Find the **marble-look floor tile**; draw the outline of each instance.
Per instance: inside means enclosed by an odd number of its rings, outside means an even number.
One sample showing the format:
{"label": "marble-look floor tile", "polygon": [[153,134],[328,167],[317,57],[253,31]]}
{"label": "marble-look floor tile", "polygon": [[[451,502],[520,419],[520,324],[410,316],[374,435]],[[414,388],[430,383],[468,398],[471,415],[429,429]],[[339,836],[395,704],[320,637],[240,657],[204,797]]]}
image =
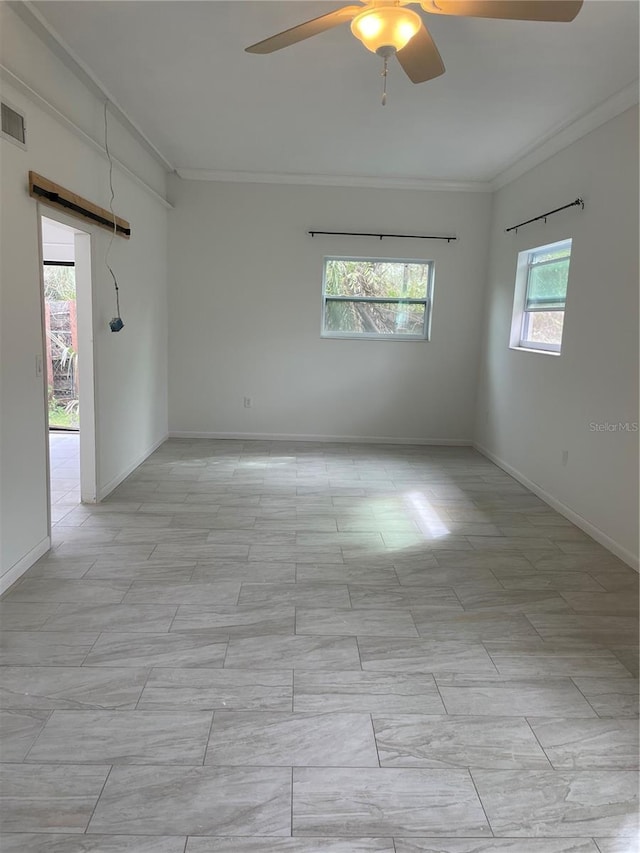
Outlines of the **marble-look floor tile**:
{"label": "marble-look floor tile", "polygon": [[410,613],[401,611],[364,609],[360,610],[342,609],[307,609],[298,607],[296,611],[296,634],[350,636],[348,635],[402,637],[419,637]]}
{"label": "marble-look floor tile", "polygon": [[77,834],[73,835],[46,833],[5,833],[2,838],[2,853],[184,853],[185,838],[178,836],[152,836],[96,835]]}
{"label": "marble-look floor tile", "polygon": [[103,527],[114,529],[130,528],[128,527],[139,528],[162,529],[168,527],[171,518],[169,514],[161,515],[157,514],[151,515],[144,515],[136,513],[118,512],[113,511],[106,513],[90,513],[82,526],[86,529],[90,528],[95,529]]}
{"label": "marble-look floor tile", "polygon": [[152,670],[138,703],[138,709],[149,710],[168,709],[258,711],[288,711],[292,710],[293,675],[290,670],[281,670],[181,669],[160,668]]}
{"label": "marble-look floor tile", "polygon": [[638,619],[634,617],[616,616],[594,616],[576,615],[572,613],[563,614],[541,613],[530,613],[527,617],[540,636],[547,642],[590,642],[609,646],[614,645],[633,645],[637,647],[639,632]]}
{"label": "marble-look floor tile", "polygon": [[512,678],[527,677],[584,676],[599,676],[624,677],[627,671],[611,651],[597,646],[585,646],[559,645],[533,640],[530,641],[515,641],[511,643],[492,641],[485,642],[485,647],[501,675]]}
{"label": "marble-look floor tile", "polygon": [[25,603],[2,600],[0,604],[0,625],[3,631],[17,630],[22,631],[32,631],[41,629],[49,617],[53,615],[59,607],[59,603]]}
{"label": "marble-look floor tile", "polygon": [[361,669],[357,643],[355,637],[264,636],[248,638],[230,638],[224,667],[249,669],[254,668],[299,668],[330,670]]}
{"label": "marble-look floor tile", "polygon": [[94,543],[78,541],[68,541],[55,548],[52,554],[56,559],[76,559],[93,557],[95,559],[109,557],[123,559],[141,560],[148,559],[156,546],[150,543],[143,545],[134,545],[119,543]]}
{"label": "marble-look floor tile", "polygon": [[209,582],[191,582],[185,583],[161,581],[134,581],[124,599],[124,604],[192,604],[237,605],[240,592],[240,583],[231,581]]}
{"label": "marble-look floor tile", "polygon": [[238,604],[242,605],[263,606],[293,605],[299,607],[351,608],[347,586],[343,584],[269,584],[243,583]]}
{"label": "marble-look floor tile", "polygon": [[169,559],[173,557],[184,560],[192,560],[196,562],[211,562],[215,560],[226,560],[230,561],[247,560],[250,546],[243,544],[238,545],[213,543],[198,544],[174,543],[164,543],[156,546],[154,552],[154,556]]}
{"label": "marble-look floor tile", "polygon": [[287,547],[296,545],[296,532],[282,530],[279,526],[272,529],[256,529],[255,523],[253,528],[238,530],[233,529],[229,530],[213,529],[208,531],[206,543],[221,544],[270,545]]}
{"label": "marble-look floor tile", "polygon": [[434,641],[427,639],[414,640],[410,639],[380,638],[364,637],[358,641],[363,670],[380,670],[404,672],[458,673],[496,675],[497,671],[491,659],[481,644],[455,641]]}
{"label": "marble-look floor tile", "polygon": [[430,567],[399,564],[396,564],[395,571],[402,586],[450,587],[458,586],[469,587],[476,586],[480,589],[487,590],[495,589],[499,591],[502,587],[491,570],[486,568],[435,566]]}
{"label": "marble-look floor tile", "polygon": [[590,614],[624,616],[638,616],[638,602],[637,598],[625,592],[562,592],[563,597],[574,611],[579,614]]}
{"label": "marble-look floor tile", "polygon": [[164,634],[124,633],[101,634],[99,638],[85,662],[87,666],[114,666],[139,667],[166,666],[170,667],[181,666],[222,667],[227,649],[227,641],[217,632],[187,631]]}
{"label": "marble-look floor tile", "polygon": [[524,590],[484,591],[472,588],[466,588],[462,585],[454,588],[463,606],[466,611],[488,610],[501,611],[505,613],[516,613],[521,612],[526,614],[530,612],[557,613],[571,613],[569,606],[560,593],[552,590]]}
{"label": "marble-look floor tile", "polygon": [[136,581],[166,581],[188,583],[192,577],[196,566],[196,562],[188,562],[160,560],[150,560],[138,561],[97,561],[85,575],[84,579],[127,579],[131,582]]}
{"label": "marble-look floor tile", "polygon": [[595,839],[599,853],[636,853],[637,848],[636,839],[627,837],[613,838],[601,838],[599,837]]}
{"label": "marble-look floor tile", "polygon": [[417,713],[432,714],[445,713],[433,676],[426,674],[345,671],[320,672],[296,670],[294,677],[294,711],[299,712],[309,711],[318,712]]}
{"label": "marble-look floor tile", "polygon": [[573,681],[600,717],[637,718],[639,714],[639,697],[640,693],[638,680],[631,678],[605,678],[575,677]]}
{"label": "marble-look floor tile", "polygon": [[584,769],[614,769],[629,770],[638,769],[638,723],[634,720],[597,719],[573,720],[530,717],[529,722],[532,729],[554,768],[559,770]]}
{"label": "marble-look floor tile", "polygon": [[177,610],[177,606],[170,606],[118,604],[70,604],[62,603],[44,625],[45,631],[111,631],[159,633],[169,630]]}
{"label": "marble-look floor tile", "polygon": [[638,594],[640,583],[640,579],[638,573],[632,569],[620,566],[619,570],[613,569],[609,571],[598,569],[591,569],[590,573],[600,586],[606,590],[612,592],[626,591],[632,593]]}
{"label": "marble-look floor tile", "polygon": [[637,774],[632,771],[521,771],[471,770],[472,776],[492,829],[497,836],[519,837],[621,835],[636,837],[638,830],[638,793]]}
{"label": "marble-look floor tile", "polygon": [[[49,559],[45,557],[35,563],[28,571],[25,575],[25,578],[46,578],[79,579],[85,576],[93,565],[95,560],[91,558],[74,560],[70,559]],[[60,525],[56,525],[54,530],[58,531]],[[73,528],[79,532],[78,528]]]}
{"label": "marble-look floor tile", "polygon": [[201,630],[219,631],[223,635],[230,637],[247,637],[269,635],[293,635],[295,631],[295,608],[291,606],[268,607],[264,606],[235,606],[217,607],[209,605],[180,605],[170,631]]}
{"label": "marble-look floor tile", "polygon": [[411,839],[395,838],[396,853],[598,853],[597,849],[593,840],[588,838],[544,839],[523,838],[513,839]]}
{"label": "marble-look floor tile", "polygon": [[351,605],[355,609],[363,609],[367,608],[380,610],[393,609],[408,610],[413,607],[431,608],[435,611],[453,611],[462,612],[462,605],[453,591],[447,588],[434,588],[391,586],[392,587],[350,585],[349,590]]}
{"label": "marble-look floor tile", "polygon": [[589,574],[585,572],[571,571],[515,573],[496,571],[496,575],[502,586],[508,590],[541,590],[548,589],[562,592],[567,591],[587,591],[604,592],[604,588]]}
{"label": "marble-look floor tile", "polygon": [[27,578],[14,587],[5,600],[9,602],[62,602],[77,603],[82,602],[121,603],[130,585],[130,580],[72,580],[53,578]]}
{"label": "marble-look floor tile", "polygon": [[204,763],[227,766],[246,765],[263,766],[378,767],[378,755],[369,714],[345,713],[258,713],[216,711]]}
{"label": "marble-look floor tile", "polygon": [[296,582],[296,563],[290,563],[264,562],[227,562],[221,561],[217,563],[198,563],[191,580],[195,582],[231,581],[249,583],[267,583],[271,584],[292,583]]}
{"label": "marble-look floor tile", "polygon": [[461,716],[457,717],[401,714],[393,716],[373,716],[374,729],[381,767],[467,768],[515,769],[519,768],[548,769],[550,764],[525,719],[512,717]]}
{"label": "marble-look floor tile", "polygon": [[343,769],[293,768],[293,836],[371,835],[376,836],[401,835],[426,835],[491,836],[491,831],[468,773],[462,770],[434,770],[389,768],[365,769],[361,768]]}
{"label": "marble-look floor tile", "polygon": [[39,631],[35,632],[5,631],[0,634],[0,664],[5,665],[17,665],[80,666],[91,650],[98,637],[98,633],[80,633]]}
{"label": "marble-look floor tile", "polygon": [[153,712],[129,711],[67,711],[55,710],[49,719],[28,756],[29,761],[44,763],[63,763],[70,760],[75,763],[106,764],[202,764],[213,714],[207,711]]}
{"label": "marble-look floor tile", "polygon": [[[631,853],[613,842],[621,828],[602,823],[607,780],[621,772],[636,723],[638,653],[637,574],[471,448],[401,447],[297,442],[170,439],[102,504],[81,506],[74,490],[60,491],[53,547],[6,596],[0,607],[6,650],[0,698],[9,727],[7,759],[47,771],[67,761],[116,763],[95,816],[108,826],[83,832],[100,789],[81,821],[47,794],[21,805],[19,853],[186,853],[277,853],[587,853],[596,853],[595,830],[605,853]],[[517,810],[499,804],[500,816],[521,830],[493,839],[467,769],[477,773],[518,771]],[[291,836],[291,763],[360,761],[366,766],[297,768],[294,772],[325,774],[302,834]],[[582,774],[585,793],[574,799],[595,824],[583,831],[571,817],[555,835],[529,818],[556,819],[568,775]],[[534,770],[559,783],[539,786],[551,807],[526,814],[527,784]],[[192,719],[214,724],[208,765],[202,765],[211,727],[192,738]],[[424,500],[449,534],[436,539],[424,517]],[[377,719],[381,750],[373,744],[372,714]],[[284,762],[270,771],[244,762]],[[255,789],[266,773],[277,773],[265,787]]]}
{"label": "marble-look floor tile", "polygon": [[312,547],[301,545],[286,546],[268,545],[251,545],[249,552],[248,561],[269,561],[320,564],[325,563],[341,564],[344,562],[341,548],[337,544],[323,547],[318,546]]}
{"label": "marble-look floor tile", "polygon": [[296,579],[298,583],[364,584],[369,585],[398,586],[398,578],[393,566],[381,567],[373,566],[369,563],[362,565],[350,563],[345,565],[333,564],[299,564],[296,568]]}
{"label": "marble-look floor tile", "polygon": [[114,543],[130,544],[134,545],[151,543],[155,545],[166,544],[179,544],[194,545],[199,543],[206,544],[209,531],[205,529],[184,529],[168,528],[164,529],[143,527],[139,528],[127,526],[117,533],[114,539]]}
{"label": "marble-look floor tile", "polygon": [[570,678],[508,679],[497,676],[487,677],[436,675],[436,682],[448,714],[458,715],[521,716],[534,715],[557,716],[576,718],[594,718],[595,712]]}
{"label": "marble-look floor tile", "polygon": [[49,716],[49,711],[21,709],[19,710],[0,710],[0,756],[4,762],[18,762],[23,761],[45,724]]}
{"label": "marble-look floor tile", "polygon": [[0,679],[0,707],[10,709],[72,710],[109,709],[129,710],[134,709],[150,670],[130,668],[104,668],[49,666],[5,666],[2,671]]}
{"label": "marble-look floor tile", "polygon": [[[560,553],[552,555],[539,552],[527,552],[526,557],[535,568],[540,571],[586,571],[590,573],[597,571],[606,571],[610,568],[613,572],[627,569],[626,565],[609,553],[605,558],[601,555],[577,554],[570,554]],[[531,522],[535,524],[535,515]]]}
{"label": "marble-look floor tile", "polygon": [[218,838],[190,837],[187,844],[186,853],[395,853],[393,840],[388,838],[316,838],[312,839],[292,838]]}
{"label": "marble-look floor tile", "polygon": [[47,766],[16,764],[0,764],[0,827],[3,832],[37,832],[80,833],[84,832],[110,770],[109,766],[87,766],[79,765]]}
{"label": "marble-look floor tile", "polygon": [[435,640],[455,640],[469,642],[479,642],[487,640],[499,640],[508,641],[514,638],[538,638],[538,634],[523,614],[510,614],[502,615],[484,611],[439,613],[430,608],[412,607],[411,612],[420,636]]}
{"label": "marble-look floor tile", "polygon": [[157,767],[114,767],[106,784],[89,825],[89,833],[154,834],[162,835],[287,836],[291,834],[291,769],[285,768]]}
{"label": "marble-look floor tile", "polygon": [[611,646],[611,649],[617,658],[631,675],[637,679],[640,677],[640,658],[638,645],[628,645],[624,644],[618,645],[617,643]]}
{"label": "marble-look floor tile", "polygon": [[530,568],[531,564],[525,557],[515,554],[506,554],[502,552],[484,552],[480,553],[464,551],[446,550],[439,550],[436,555],[436,559],[439,566],[444,567],[492,570],[499,567],[508,568],[522,567],[525,569]]}

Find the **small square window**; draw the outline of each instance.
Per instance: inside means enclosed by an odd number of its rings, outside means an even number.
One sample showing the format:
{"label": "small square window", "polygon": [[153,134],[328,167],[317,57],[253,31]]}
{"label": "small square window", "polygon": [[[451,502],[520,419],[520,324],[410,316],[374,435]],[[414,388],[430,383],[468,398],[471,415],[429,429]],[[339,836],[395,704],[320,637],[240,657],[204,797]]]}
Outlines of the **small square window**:
{"label": "small square window", "polygon": [[561,349],[572,240],[564,241],[530,250],[519,254],[511,347],[533,349],[559,354]]}
{"label": "small square window", "polygon": [[324,259],[322,337],[338,338],[393,339],[400,340],[428,340],[432,295],[433,262],[332,257]]}

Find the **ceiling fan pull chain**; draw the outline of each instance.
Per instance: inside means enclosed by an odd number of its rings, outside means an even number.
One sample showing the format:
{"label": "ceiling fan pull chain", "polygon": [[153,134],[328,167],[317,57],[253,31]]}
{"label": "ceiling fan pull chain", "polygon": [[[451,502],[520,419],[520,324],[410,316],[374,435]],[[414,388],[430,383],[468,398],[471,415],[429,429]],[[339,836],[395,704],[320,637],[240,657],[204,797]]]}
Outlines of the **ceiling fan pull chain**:
{"label": "ceiling fan pull chain", "polygon": [[388,56],[385,55],[383,58],[383,70],[381,75],[383,78],[383,92],[381,104],[385,107],[387,100],[387,86],[388,64]]}

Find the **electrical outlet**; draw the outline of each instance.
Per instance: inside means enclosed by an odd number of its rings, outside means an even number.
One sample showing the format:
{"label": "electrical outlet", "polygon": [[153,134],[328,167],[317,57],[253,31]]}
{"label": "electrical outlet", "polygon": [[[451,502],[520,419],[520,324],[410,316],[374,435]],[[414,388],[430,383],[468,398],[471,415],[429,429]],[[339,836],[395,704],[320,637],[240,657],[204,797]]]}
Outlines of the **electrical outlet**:
{"label": "electrical outlet", "polygon": [[562,453],[562,465],[565,466],[568,464],[569,451],[567,450],[563,450]]}
{"label": "electrical outlet", "polygon": [[244,399],[244,408],[252,408],[253,401],[251,397],[245,396]]}

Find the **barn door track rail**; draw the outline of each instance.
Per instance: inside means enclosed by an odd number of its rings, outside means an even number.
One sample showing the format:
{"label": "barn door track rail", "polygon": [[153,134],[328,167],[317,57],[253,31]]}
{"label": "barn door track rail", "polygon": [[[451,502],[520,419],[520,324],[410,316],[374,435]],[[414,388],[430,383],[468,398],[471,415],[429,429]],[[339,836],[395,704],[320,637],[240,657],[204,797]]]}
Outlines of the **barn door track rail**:
{"label": "barn door track rail", "polygon": [[63,211],[77,218],[93,223],[127,239],[131,236],[130,222],[113,215],[110,211],[98,206],[76,194],[30,170],[29,175],[29,195],[47,205]]}

